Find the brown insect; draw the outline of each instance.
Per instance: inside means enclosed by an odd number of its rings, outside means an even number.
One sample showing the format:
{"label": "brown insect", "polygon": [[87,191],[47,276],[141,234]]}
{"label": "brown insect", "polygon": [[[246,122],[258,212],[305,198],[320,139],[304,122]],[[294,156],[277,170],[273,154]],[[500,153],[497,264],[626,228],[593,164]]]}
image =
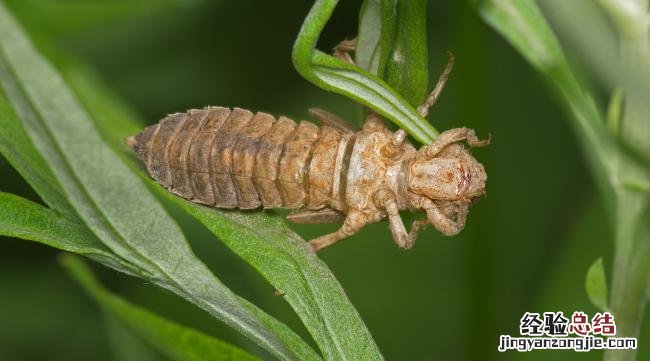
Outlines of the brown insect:
{"label": "brown insect", "polygon": [[[471,129],[455,128],[442,133],[434,142],[417,150],[405,139],[406,134],[402,129],[392,133],[378,114],[370,111],[362,128],[358,131],[340,118],[321,109],[311,109],[309,113],[321,123],[320,127],[308,121],[295,122],[283,116],[278,119],[266,113],[254,113],[240,108],[208,107],[204,109],[169,115],[159,123],[148,127],[127,141],[153,178],[172,192],[186,199],[214,207],[231,209],[288,208],[298,210],[286,218],[294,222],[310,224],[344,222],[338,231],[311,240],[311,248],[316,251],[354,234],[364,226],[388,217],[393,239],[402,248],[411,248],[421,227],[429,223],[445,235],[455,235],[464,227],[467,213],[472,202],[483,195],[487,177],[483,167],[459,142],[466,140],[470,147],[489,145],[489,139],[479,140]],[[453,64],[451,53],[449,62],[436,87],[418,111],[423,116],[427,115],[429,107],[434,104],[442,89]],[[408,233],[398,212],[406,209],[426,212],[427,220],[416,220]]]}

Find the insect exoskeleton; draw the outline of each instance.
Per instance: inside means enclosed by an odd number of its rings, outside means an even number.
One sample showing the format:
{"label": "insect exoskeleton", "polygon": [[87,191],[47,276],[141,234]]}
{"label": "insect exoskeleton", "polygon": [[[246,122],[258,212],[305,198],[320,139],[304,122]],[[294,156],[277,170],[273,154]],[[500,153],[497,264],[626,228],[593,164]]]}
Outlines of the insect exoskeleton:
{"label": "insect exoskeleton", "polygon": [[[367,224],[388,218],[393,238],[401,248],[411,248],[421,227],[430,224],[445,235],[455,235],[464,227],[469,206],[484,194],[487,176],[483,167],[460,142],[465,140],[470,147],[489,145],[489,139],[479,140],[470,128],[455,128],[442,133],[434,142],[417,150],[407,141],[404,130],[390,132],[381,116],[370,110],[360,131],[337,116],[320,109],[310,109],[311,115],[322,123],[320,127],[308,121],[295,122],[287,117],[276,118],[266,113],[254,113],[240,108],[209,107],[170,115],[158,123],[127,139],[127,143],[135,152],[153,178],[172,192],[191,201],[221,208],[288,208],[297,210],[286,218],[294,222],[314,224],[344,222],[338,231],[310,240],[312,250],[317,251],[357,232]],[[454,63],[454,56],[448,51],[448,62],[435,87],[417,111],[423,117],[427,116],[429,108],[434,105],[443,89]],[[398,212],[406,209],[426,212],[426,219],[414,221],[408,233]],[[354,63],[348,52],[354,51],[355,40],[341,42],[334,50],[334,55],[347,62]]]}
{"label": "insect exoskeleton", "polygon": [[[388,218],[394,240],[402,248],[411,248],[422,225],[431,224],[443,234],[454,235],[463,228],[468,209],[472,202],[483,195],[487,177],[483,166],[459,142],[466,139],[469,146],[486,146],[490,140],[479,140],[469,128],[455,128],[442,133],[434,142],[417,150],[406,140],[404,131],[390,132],[380,115],[370,112],[362,129],[358,131],[338,117],[320,109],[311,109],[311,114],[322,123],[320,127],[308,121],[295,122],[287,117],[276,118],[266,113],[254,113],[240,108],[208,107],[204,109],[169,115],[159,123],[146,128],[136,136],[127,139],[127,143],[145,165],[152,178],[172,192],[191,201],[219,208],[288,208],[297,210],[287,218],[298,223],[325,223],[344,222],[339,231],[311,240],[312,250],[318,250],[353,234],[367,224]],[[406,209],[426,212],[427,219],[415,221],[408,234],[398,212]]]}

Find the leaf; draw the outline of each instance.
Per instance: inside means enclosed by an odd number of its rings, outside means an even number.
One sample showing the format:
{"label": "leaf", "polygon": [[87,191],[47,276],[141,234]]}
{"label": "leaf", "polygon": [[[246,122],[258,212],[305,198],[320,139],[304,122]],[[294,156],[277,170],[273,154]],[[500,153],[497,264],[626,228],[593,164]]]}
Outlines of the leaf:
{"label": "leaf", "polygon": [[292,58],[294,66],[299,73],[305,78],[321,88],[344,95],[376,111],[395,123],[419,141],[426,144],[431,143],[439,133],[426,120],[419,115],[415,109],[384,81],[359,67],[344,62],[315,49],[317,39],[331,15],[338,0],[316,0],[304,22],[293,47]]}
{"label": "leaf", "polygon": [[284,294],[283,298],[291,305],[312,335],[327,360],[380,360],[382,356],[359,315],[350,302],[341,286],[328,268],[309,248],[308,243],[291,231],[282,217],[261,212],[246,214],[239,212],[219,211],[191,203],[164,192],[171,199],[183,207],[213,232],[234,252],[245,260],[259,272],[278,290]]}
{"label": "leaf", "polygon": [[397,30],[386,69],[385,81],[413,106],[419,106],[426,98],[429,86],[427,34],[426,25],[426,0],[398,0],[396,11],[396,26]]}
{"label": "leaf", "polygon": [[528,0],[519,1],[501,0],[474,0],[474,4],[485,21],[499,32],[533,65],[537,68],[545,71],[564,62],[563,54],[555,37],[539,10],[534,1]]}
{"label": "leaf", "polygon": [[555,88],[564,99],[569,109],[573,115],[574,125],[597,177],[604,189],[611,189],[615,181],[611,176],[610,168],[618,151],[617,146],[609,135],[604,123],[603,117],[596,106],[592,96],[583,88],[574,75],[555,36],[533,0],[520,0],[516,1],[504,0],[474,0],[475,7],[484,20],[503,36],[538,70],[548,77]]}
{"label": "leaf", "polygon": [[[646,266],[650,257],[650,232],[636,232],[640,225],[645,225],[648,200],[641,195],[625,188],[626,182],[648,179],[647,166],[636,162],[624,152],[626,147],[620,147],[613,133],[607,128],[604,115],[598,110],[590,93],[579,83],[563,54],[557,39],[540,13],[535,2],[531,0],[508,1],[504,0],[474,1],[482,17],[506,38],[534,66],[548,78],[571,110],[578,137],[590,162],[603,193],[614,210],[613,219],[616,224],[615,256],[614,260],[611,303],[607,303],[607,292],[602,261],[597,261],[591,268],[587,276],[587,290],[593,303],[602,308],[611,307],[611,311],[618,319],[618,334],[629,337],[637,337],[646,299],[649,276]],[[614,117],[610,124],[624,141],[635,139],[632,143],[645,146],[648,132],[647,111],[637,111],[647,107],[647,92],[635,92],[644,87],[635,87],[625,90],[624,119],[617,125],[617,99],[613,99],[612,113]],[[631,63],[621,63],[626,67],[632,63],[637,78],[644,79],[644,68],[637,66],[647,59],[647,27],[644,42],[630,53],[621,48],[621,59],[632,54]],[[562,15],[564,26],[570,24],[577,29],[587,29],[590,41],[594,34],[608,34],[604,29],[588,27],[575,16],[583,13],[565,11]],[[635,356],[633,352],[606,353],[606,359],[628,359]],[[567,1],[550,1],[555,9],[559,5],[575,4]],[[642,160],[647,158],[637,145],[632,147]],[[600,64],[614,64],[608,54],[606,59],[597,59]],[[605,37],[598,45],[607,47],[609,43]],[[640,49],[644,55],[634,60]],[[611,79],[613,74],[608,74],[604,79]],[[629,81],[623,76],[623,85]]]}
{"label": "leaf", "polygon": [[609,310],[608,303],[608,294],[606,278],[602,258],[598,258],[590,267],[586,276],[586,291],[592,304],[598,308],[599,310],[604,312]]}
{"label": "leaf", "polygon": [[650,137],[650,127],[646,117],[650,110],[649,101],[650,87],[650,54],[648,44],[650,43],[649,20],[646,5],[636,6],[633,1],[628,2],[613,0],[579,1],[548,0],[539,3],[541,10],[549,19],[554,28],[561,36],[572,56],[579,60],[572,63],[585,64],[595,81],[599,81],[614,97],[618,88],[625,101],[620,104],[622,111],[619,115],[622,120],[614,138],[624,155],[630,156],[643,167],[650,168],[650,142],[645,141]]}
{"label": "leaf", "polygon": [[113,314],[104,313],[103,317],[113,360],[126,361],[162,361],[166,359],[146,343],[124,324]]}
{"label": "leaf", "polygon": [[108,314],[116,316],[127,328],[135,333],[156,349],[173,360],[194,360],[199,361],[218,360],[256,360],[257,358],[230,344],[163,318],[149,311],[134,305],[128,302],[104,288],[93,275],[88,267],[80,258],[70,255],[63,255],[59,260],[71,275],[100,306]]}
{"label": "leaf", "polygon": [[[327,266],[308,249],[306,242],[289,229],[284,219],[264,212],[246,213],[223,211],[203,207],[186,201],[172,194],[154,182],[149,180],[152,188],[187,211],[191,215],[201,222],[232,250],[255,268],[276,288],[286,293],[284,297],[296,311],[325,354],[326,358],[334,359],[345,357],[336,352],[346,352],[363,353],[367,349],[376,351],[376,346],[369,332],[338,282]],[[96,102],[97,98],[83,98],[87,108],[98,116],[110,118],[115,109],[103,106],[108,103],[117,105],[117,101],[113,102],[106,100]],[[85,82],[84,94],[90,93],[99,94],[104,93],[101,89],[101,83]],[[123,132],[119,127],[106,128],[106,138],[117,140]],[[266,326],[279,334],[287,327],[270,318]],[[118,106],[118,113],[122,115],[122,120],[131,119],[128,111]],[[303,274],[309,274],[316,284],[310,285],[306,283]],[[337,351],[337,342],[348,346],[351,350]],[[317,358],[311,349],[305,346],[302,353]],[[335,332],[330,325],[335,325],[345,331]],[[138,168],[134,163],[132,168]],[[131,124],[124,127],[131,128]]]}
{"label": "leaf", "polygon": [[356,64],[363,69],[384,79],[393,89],[404,97],[412,106],[418,106],[424,101],[428,90],[428,58],[426,20],[426,0],[397,1],[393,0],[366,0],[361,8],[357,41],[356,58]]}
{"label": "leaf", "polygon": [[128,273],[133,273],[137,271],[136,267],[118,258],[105,247],[84,225],[68,220],[56,212],[21,197],[8,193],[0,192],[0,235],[19,238],[38,242],[62,250],[84,255]]}
{"label": "leaf", "polygon": [[164,287],[187,299],[248,337],[280,359],[309,358],[302,353],[306,346],[298,336],[290,332],[278,336],[260,321],[249,305],[241,302],[239,298],[220,282],[192,252],[178,226],[138,178],[120,159],[105,142],[94,127],[91,119],[60,76],[35,50],[28,39],[4,6],[0,4],[0,82],[33,143],[59,182],[63,192],[83,221],[106,246],[120,258],[149,273],[140,275],[158,285]]}
{"label": "leaf", "polygon": [[[36,150],[27,135],[11,106],[1,86],[0,89],[0,152],[30,185],[47,205],[71,217],[77,217],[75,212],[63,194],[60,185],[43,159]],[[0,57],[0,77],[5,68]]]}
{"label": "leaf", "polygon": [[[327,358],[380,359],[380,354],[370,334],[331,271],[308,249],[306,243],[288,228],[284,220],[264,213],[248,214],[217,211],[194,205],[172,195],[161,187],[149,180],[151,187],[180,205],[220,237],[230,248],[255,267],[277,288],[287,293],[285,297],[302,319]],[[93,117],[104,139],[111,142],[114,149],[126,150],[123,144],[124,137],[134,133],[139,126],[132,112],[109,93],[87,67],[75,62],[72,66],[62,66],[69,82]],[[303,342],[296,342],[294,333],[283,324],[270,317],[245,300],[239,299],[266,326],[287,343],[293,345],[300,359],[319,359],[318,355]],[[132,164],[133,169],[141,169]],[[133,162],[133,157],[127,158]]]}
{"label": "leaf", "polygon": [[395,12],[395,0],[365,0],[360,10],[359,23],[355,54],[355,61],[358,66],[376,76],[383,79],[385,69],[395,36],[396,19]]}
{"label": "leaf", "polygon": [[[219,237],[228,247],[254,267],[277,289],[285,292],[285,298],[298,314],[322,350],[325,357],[331,359],[381,359],[376,345],[366,327],[333,274],[307,247],[306,242],[288,228],[285,219],[263,212],[245,213],[214,210],[191,203],[173,195],[149,179],[151,187],[183,208]],[[82,71],[76,62],[74,68],[65,73],[74,76],[69,81],[100,128],[104,139],[110,140],[115,149],[125,149],[122,141],[126,135],[133,134],[138,122],[131,111],[109,93],[88,69]],[[293,333],[284,325],[250,305],[251,309],[265,325],[279,335],[286,335],[286,342],[292,342]],[[294,347],[301,347],[301,359],[315,359],[319,357],[304,343],[299,343]],[[132,168],[140,170],[135,163]],[[135,158],[129,157],[130,162]]]}
{"label": "leaf", "polygon": [[606,123],[609,130],[612,134],[617,135],[620,133],[620,129],[622,121],[623,109],[623,93],[621,89],[617,87],[611,95],[607,110]]}

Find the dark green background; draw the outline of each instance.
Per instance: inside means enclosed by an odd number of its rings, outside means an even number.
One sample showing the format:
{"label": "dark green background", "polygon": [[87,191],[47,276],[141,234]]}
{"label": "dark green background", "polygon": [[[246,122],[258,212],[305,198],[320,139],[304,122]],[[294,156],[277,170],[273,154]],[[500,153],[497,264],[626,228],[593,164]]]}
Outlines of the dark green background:
{"label": "dark green background", "polygon": [[[607,267],[611,263],[612,237],[606,212],[563,110],[538,74],[506,43],[479,19],[467,1],[430,1],[428,17],[431,79],[435,79],[446,63],[445,49],[454,52],[457,63],[444,94],[428,118],[439,131],[458,126],[474,127],[481,136],[492,134],[493,144],[474,153],[488,168],[488,196],[471,209],[466,229],[457,237],[444,238],[430,228],[421,234],[415,247],[408,251],[397,249],[384,222],[366,228],[357,235],[319,254],[337,276],[388,360],[401,360],[602,359],[602,352],[542,351],[500,354],[496,351],[499,334],[518,335],[519,320],[524,312],[575,311],[596,312],[584,292],[584,275],[592,262],[603,255]],[[290,63],[291,44],[310,5],[310,1],[154,1],[150,0],[74,1],[10,0],[10,7],[47,55],[78,58],[94,68],[108,87],[151,124],[169,113],[207,105],[236,106],[304,119],[310,106],[319,106],[358,122],[361,108],[343,97],[322,91],[299,77]],[[0,360],[116,360],[103,315],[56,263],[57,251],[25,241],[4,238],[0,259]],[[229,287],[309,337],[287,304],[272,293],[272,288],[196,222],[183,215],[177,215],[196,252]],[[174,320],[187,324],[258,353],[258,349],[233,331],[174,296],[140,281],[97,266],[96,270],[111,289]],[[360,1],[344,1],[339,5],[320,42],[321,49],[332,48],[340,39],[354,37]],[[0,158],[1,190],[37,199],[27,184]],[[333,227],[295,226],[306,239],[331,231]],[[649,355],[643,346],[649,331],[642,332],[639,360]]]}

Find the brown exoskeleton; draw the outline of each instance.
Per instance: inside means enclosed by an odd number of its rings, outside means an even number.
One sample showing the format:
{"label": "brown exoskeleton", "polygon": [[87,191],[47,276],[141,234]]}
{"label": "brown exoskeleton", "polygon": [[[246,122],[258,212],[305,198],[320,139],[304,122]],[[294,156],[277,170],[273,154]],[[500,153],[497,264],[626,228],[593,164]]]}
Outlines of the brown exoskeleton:
{"label": "brown exoskeleton", "polygon": [[[471,129],[455,128],[442,133],[434,142],[417,150],[406,140],[406,134],[402,129],[392,133],[379,115],[370,111],[360,132],[336,116],[319,109],[311,109],[310,113],[322,123],[320,127],[304,120],[298,124],[285,117],[275,118],[265,113],[254,113],[238,108],[209,107],[205,109],[173,114],[127,140],[154,179],[174,193],[192,201],[216,207],[245,209],[281,207],[300,210],[288,216],[289,220],[300,223],[331,223],[343,221],[343,225],[337,231],[311,240],[311,248],[316,251],[352,235],[368,224],[388,218],[394,240],[402,249],[412,246],[421,227],[429,223],[446,236],[457,234],[464,226],[470,204],[484,194],[487,176],[483,167],[459,142],[466,140],[469,147],[486,146],[490,139],[479,140]],[[424,117],[441,92],[453,64],[451,53],[449,62],[433,91],[418,111]],[[406,209],[426,212],[426,220],[416,220],[408,233],[398,212]],[[349,60],[350,42],[344,42],[334,53]]]}

